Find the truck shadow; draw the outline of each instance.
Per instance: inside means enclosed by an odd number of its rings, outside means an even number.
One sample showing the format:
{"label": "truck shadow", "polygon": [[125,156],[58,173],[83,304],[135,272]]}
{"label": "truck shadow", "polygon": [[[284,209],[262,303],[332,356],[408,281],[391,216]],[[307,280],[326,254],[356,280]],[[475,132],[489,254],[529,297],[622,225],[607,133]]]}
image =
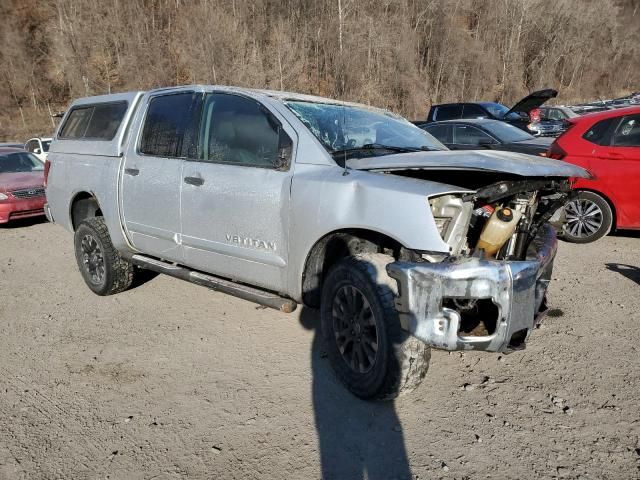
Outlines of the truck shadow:
{"label": "truck shadow", "polygon": [[608,270],[618,273],[624,276],[639,285],[640,285],[640,268],[638,267],[626,264],[611,263],[607,263],[606,266]]}
{"label": "truck shadow", "polygon": [[320,453],[322,476],[323,480],[362,479],[376,480],[389,479],[412,479],[401,425],[392,402],[367,402],[355,397],[337,380],[323,351],[323,342],[320,326],[320,316],[318,311],[303,307],[300,317],[300,322],[305,329],[314,331],[314,339],[311,353],[313,406]]}

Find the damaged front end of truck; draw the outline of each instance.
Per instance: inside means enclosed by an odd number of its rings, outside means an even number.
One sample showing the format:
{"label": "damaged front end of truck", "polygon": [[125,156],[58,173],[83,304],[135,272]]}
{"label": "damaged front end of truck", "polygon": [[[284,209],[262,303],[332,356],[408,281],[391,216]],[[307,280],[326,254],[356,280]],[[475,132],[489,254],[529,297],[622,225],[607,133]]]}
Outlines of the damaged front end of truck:
{"label": "damaged front end of truck", "polygon": [[475,152],[431,152],[427,154],[396,155],[392,162],[388,157],[354,160],[349,164],[352,168],[445,183],[461,191],[428,198],[429,206],[440,235],[449,247],[449,252],[419,252],[409,261],[397,261],[387,266],[388,274],[398,282],[396,306],[403,328],[430,346],[446,350],[476,350],[507,352],[523,348],[532,331],[542,318],[546,309],[546,291],[550,280],[557,247],[556,230],[562,222],[562,208],[571,193],[571,178],[590,176],[584,169],[544,159],[537,164],[528,156]]}

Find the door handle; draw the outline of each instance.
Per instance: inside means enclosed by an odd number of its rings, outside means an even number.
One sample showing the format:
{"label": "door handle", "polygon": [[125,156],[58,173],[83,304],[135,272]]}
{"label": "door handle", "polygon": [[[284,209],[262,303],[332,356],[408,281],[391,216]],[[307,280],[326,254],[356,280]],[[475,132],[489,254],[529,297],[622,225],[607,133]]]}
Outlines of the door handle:
{"label": "door handle", "polygon": [[204,179],[201,177],[185,177],[184,180],[185,183],[196,186],[200,186],[204,184]]}
{"label": "door handle", "polygon": [[125,168],[125,174],[132,176],[136,176],[140,173],[139,170],[140,169],[132,168]]}
{"label": "door handle", "polygon": [[602,154],[602,158],[609,159],[621,159],[625,157],[620,153],[616,152],[615,152],[605,152]]}

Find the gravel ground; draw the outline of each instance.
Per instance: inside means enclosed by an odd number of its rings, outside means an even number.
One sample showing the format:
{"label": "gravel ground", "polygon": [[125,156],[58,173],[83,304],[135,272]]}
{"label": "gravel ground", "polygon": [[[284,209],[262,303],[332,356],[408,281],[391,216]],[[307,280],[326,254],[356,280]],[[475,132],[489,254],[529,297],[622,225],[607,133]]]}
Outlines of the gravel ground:
{"label": "gravel ground", "polygon": [[57,226],[36,222],[24,222],[0,231],[0,479],[41,478],[100,478],[123,479],[180,478],[278,479],[499,478],[640,479],[640,328],[640,234],[611,236],[593,244],[581,246],[561,243],[550,293],[552,311],[525,350],[510,355],[433,352],[429,376],[417,391],[390,404],[365,403],[349,395],[334,379],[316,333],[317,313],[305,309],[286,315],[161,275],[127,292],[111,297],[95,297],[84,284],[75,266],[70,235]]}

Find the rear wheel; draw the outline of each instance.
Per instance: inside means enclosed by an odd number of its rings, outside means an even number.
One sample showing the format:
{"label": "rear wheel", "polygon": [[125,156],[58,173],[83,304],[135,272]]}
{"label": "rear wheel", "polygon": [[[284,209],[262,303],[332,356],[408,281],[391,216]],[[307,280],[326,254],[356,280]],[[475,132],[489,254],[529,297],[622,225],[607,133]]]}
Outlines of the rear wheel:
{"label": "rear wheel", "polygon": [[327,276],[323,285],[321,309],[321,327],[329,360],[338,377],[352,393],[361,398],[382,400],[395,398],[399,394],[415,389],[426,375],[430,358],[430,348],[401,329],[394,302],[397,291],[396,282],[387,275],[386,264],[393,262],[393,257],[381,254],[364,254],[354,257],[348,257],[336,265]]}
{"label": "rear wheel", "polygon": [[606,200],[599,195],[595,193],[587,191],[580,191],[578,195],[568,202],[565,206],[566,221],[563,230],[563,238],[570,242],[577,243],[588,243],[599,239],[607,234],[611,230],[613,219],[613,214],[611,208]]}
{"label": "rear wheel", "polygon": [[94,217],[83,221],[76,230],[74,238],[76,260],[80,271],[88,287],[95,293],[99,295],[109,295],[121,292],[129,288],[133,280],[134,269],[132,264],[121,257],[118,251],[113,246],[103,217]]}

